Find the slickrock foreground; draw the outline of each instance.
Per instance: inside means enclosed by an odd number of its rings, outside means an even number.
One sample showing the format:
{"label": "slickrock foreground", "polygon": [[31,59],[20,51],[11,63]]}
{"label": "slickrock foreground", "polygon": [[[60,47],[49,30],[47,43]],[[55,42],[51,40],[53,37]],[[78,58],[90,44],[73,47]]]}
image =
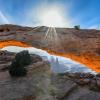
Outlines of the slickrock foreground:
{"label": "slickrock foreground", "polygon": [[49,63],[42,60],[41,57],[40,57],[36,55],[32,55],[30,56],[34,59],[33,60],[32,64],[27,66],[28,73],[27,76],[18,78],[11,78],[8,72],[8,67],[11,62],[14,58],[16,54],[5,51],[1,51],[0,54],[0,100],[100,100],[100,75],[93,75],[89,73],[85,74],[86,73],[69,73],[59,74],[55,74],[51,72]]}

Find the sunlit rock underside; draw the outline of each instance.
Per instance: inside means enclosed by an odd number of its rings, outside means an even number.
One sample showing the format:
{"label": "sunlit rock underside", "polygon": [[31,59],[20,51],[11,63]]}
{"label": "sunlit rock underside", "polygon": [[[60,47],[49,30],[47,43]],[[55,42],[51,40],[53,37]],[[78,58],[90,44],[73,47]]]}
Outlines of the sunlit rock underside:
{"label": "sunlit rock underside", "polygon": [[[39,49],[32,47],[25,47],[11,46],[7,46],[5,47],[4,47],[1,49],[1,55],[3,55],[2,52],[3,52],[7,51],[6,52],[16,53],[20,52],[24,50],[28,50],[29,54],[33,54],[34,56],[34,54],[40,56],[43,60],[48,62],[50,65],[51,72],[56,73],[67,73],[65,72],[74,73],[89,73],[96,74],[96,72],[86,67],[86,66],[79,63],[75,61],[74,61],[71,59],[64,57],[60,56],[52,55],[41,49]],[[7,59],[6,57],[5,59]]]}

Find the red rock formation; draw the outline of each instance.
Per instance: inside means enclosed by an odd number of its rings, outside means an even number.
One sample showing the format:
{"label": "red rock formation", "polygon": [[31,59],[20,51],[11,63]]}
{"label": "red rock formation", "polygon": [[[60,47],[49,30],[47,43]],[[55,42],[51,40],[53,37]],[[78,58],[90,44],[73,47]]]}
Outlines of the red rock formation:
{"label": "red rock formation", "polygon": [[[5,46],[11,45],[27,47],[32,46],[38,48],[43,49],[47,51],[52,54],[58,55],[66,57],[68,57],[83,64],[96,71],[96,72],[100,72],[100,30],[93,30],[83,29],[77,30],[70,28],[56,28],[57,35],[58,41],[56,42],[54,41],[55,37],[53,37],[51,41],[47,42],[49,41],[44,40],[45,33],[46,33],[48,28],[43,26],[36,29],[34,28],[24,27],[13,25],[1,25],[0,28],[1,32],[0,33],[0,48],[4,47]],[[3,33],[5,32],[1,30],[4,29],[6,29],[10,31],[6,33]],[[12,31],[16,33],[17,34],[10,34]]]}
{"label": "red rock formation", "polygon": [[0,41],[0,48],[2,48],[6,46],[15,46],[26,47],[30,47],[30,45],[26,44],[26,43],[14,40],[8,40],[10,41],[6,40],[8,41]]}

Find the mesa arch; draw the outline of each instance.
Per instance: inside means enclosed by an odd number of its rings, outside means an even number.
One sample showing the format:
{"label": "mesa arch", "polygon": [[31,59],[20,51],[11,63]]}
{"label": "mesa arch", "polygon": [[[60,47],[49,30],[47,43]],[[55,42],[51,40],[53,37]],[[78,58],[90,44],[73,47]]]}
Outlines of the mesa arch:
{"label": "mesa arch", "polygon": [[[70,58],[85,65],[92,69],[93,70],[97,72],[100,72],[100,61],[99,60],[100,58],[95,56],[94,54],[89,54],[85,53],[80,55],[81,56],[76,56],[75,54],[71,53],[67,54],[63,53],[59,53],[51,50],[48,50],[48,48],[40,48],[44,50],[45,50],[49,53],[55,55],[61,56],[65,57]],[[28,47],[32,47],[32,46],[24,42],[12,40],[7,40],[5,41],[0,41],[0,48],[2,48],[6,46],[13,46]]]}

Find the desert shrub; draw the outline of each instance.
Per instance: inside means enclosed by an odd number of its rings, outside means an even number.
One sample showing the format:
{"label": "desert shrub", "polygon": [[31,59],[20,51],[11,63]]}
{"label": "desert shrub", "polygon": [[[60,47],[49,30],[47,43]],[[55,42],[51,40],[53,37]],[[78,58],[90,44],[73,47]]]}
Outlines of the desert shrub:
{"label": "desert shrub", "polygon": [[23,50],[25,51],[22,51],[16,54],[15,58],[16,62],[18,62],[24,66],[27,65],[29,65],[32,61],[31,57],[27,50]]}
{"label": "desert shrub", "polygon": [[20,65],[18,62],[14,61],[13,61],[11,65],[9,67],[9,72],[11,76],[25,76],[27,73],[27,71],[25,67]]}
{"label": "desert shrub", "polygon": [[80,25],[78,25],[76,26],[73,27],[77,30],[80,30]]}
{"label": "desert shrub", "polygon": [[30,53],[29,55],[28,51],[23,51],[21,52],[16,54],[14,61],[12,61],[11,65],[9,67],[9,72],[11,76],[25,76],[27,73],[26,67],[25,66],[30,64],[32,60],[31,61]]}

